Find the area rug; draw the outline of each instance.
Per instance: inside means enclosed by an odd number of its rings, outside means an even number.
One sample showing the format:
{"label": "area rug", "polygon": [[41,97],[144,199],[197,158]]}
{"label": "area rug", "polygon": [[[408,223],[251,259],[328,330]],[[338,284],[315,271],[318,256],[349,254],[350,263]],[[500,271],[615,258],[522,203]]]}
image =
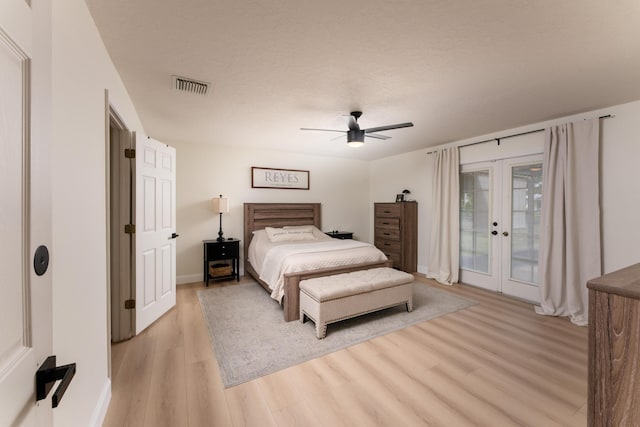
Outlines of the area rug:
{"label": "area rug", "polygon": [[303,325],[300,321],[284,322],[282,309],[258,283],[250,283],[198,290],[198,297],[220,369],[222,380],[226,388],[248,381],[399,329],[474,305],[474,301],[416,282],[414,286],[413,311],[409,313],[403,305],[328,325],[326,338],[320,340],[316,339],[314,323],[308,319]]}

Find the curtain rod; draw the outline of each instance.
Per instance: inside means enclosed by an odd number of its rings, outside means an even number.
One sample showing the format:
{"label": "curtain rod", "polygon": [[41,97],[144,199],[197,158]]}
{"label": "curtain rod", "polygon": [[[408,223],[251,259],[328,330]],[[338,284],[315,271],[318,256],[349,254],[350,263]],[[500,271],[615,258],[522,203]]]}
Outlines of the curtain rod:
{"label": "curtain rod", "polygon": [[[461,148],[475,145],[489,142],[496,141],[499,146],[502,139],[504,139],[535,133],[540,132],[545,130],[545,128],[534,130],[525,132],[509,135],[501,137],[497,137],[481,141],[471,143],[457,146],[459,148]],[[610,118],[615,117],[610,114],[608,115],[600,116],[597,118],[602,119]],[[431,154],[437,151],[430,151],[425,154]]]}

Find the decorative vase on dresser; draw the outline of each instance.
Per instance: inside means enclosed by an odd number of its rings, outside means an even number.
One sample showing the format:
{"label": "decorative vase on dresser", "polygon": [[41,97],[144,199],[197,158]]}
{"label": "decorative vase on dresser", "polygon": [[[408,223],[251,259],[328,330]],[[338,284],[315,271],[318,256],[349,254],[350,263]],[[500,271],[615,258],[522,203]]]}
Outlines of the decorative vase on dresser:
{"label": "decorative vase on dresser", "polygon": [[374,244],[378,248],[393,262],[393,267],[410,273],[417,271],[417,202],[398,202],[394,203],[374,203]]}

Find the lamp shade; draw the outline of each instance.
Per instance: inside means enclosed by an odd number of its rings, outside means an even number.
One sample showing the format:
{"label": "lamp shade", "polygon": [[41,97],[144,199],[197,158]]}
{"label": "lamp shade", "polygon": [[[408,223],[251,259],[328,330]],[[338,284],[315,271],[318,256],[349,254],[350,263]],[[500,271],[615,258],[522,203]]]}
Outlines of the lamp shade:
{"label": "lamp shade", "polygon": [[221,198],[216,198],[212,199],[213,202],[214,212],[218,214],[219,213],[228,213],[229,211],[229,199],[227,198],[219,197]]}

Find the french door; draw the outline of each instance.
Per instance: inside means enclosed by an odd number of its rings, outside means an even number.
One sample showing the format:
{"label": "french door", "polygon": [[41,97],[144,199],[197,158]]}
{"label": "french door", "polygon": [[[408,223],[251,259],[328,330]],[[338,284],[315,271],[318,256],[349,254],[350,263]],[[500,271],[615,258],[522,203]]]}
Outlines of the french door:
{"label": "french door", "polygon": [[465,283],[539,303],[538,274],[538,249],[542,194],[542,155],[536,155],[465,165],[461,166],[460,181],[460,280]]}

